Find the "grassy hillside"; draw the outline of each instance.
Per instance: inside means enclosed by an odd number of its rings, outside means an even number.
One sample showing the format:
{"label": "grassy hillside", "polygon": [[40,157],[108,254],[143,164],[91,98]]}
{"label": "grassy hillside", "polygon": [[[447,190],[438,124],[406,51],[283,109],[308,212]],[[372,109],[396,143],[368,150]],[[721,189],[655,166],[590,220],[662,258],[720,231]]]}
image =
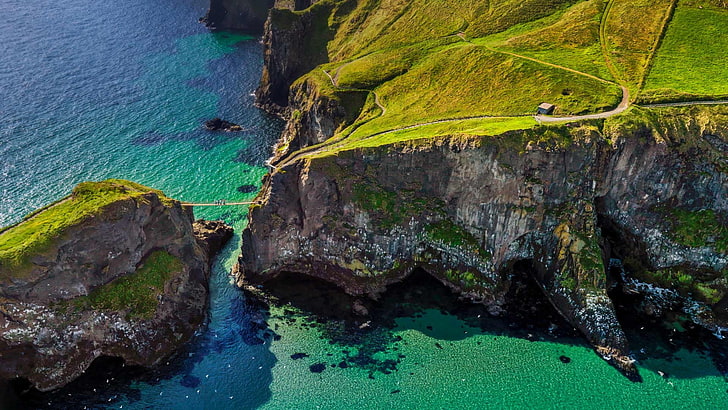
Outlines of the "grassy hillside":
{"label": "grassy hillside", "polygon": [[[726,95],[726,67],[718,57],[727,47],[728,10],[722,0],[580,0],[465,0],[457,2],[441,0],[323,0],[304,13],[313,12],[319,22],[328,21],[328,31],[317,29],[316,37],[329,61],[303,77],[322,94],[369,93],[366,103],[356,119],[331,140],[332,148],[338,150],[438,135],[444,132],[490,135],[494,132],[533,126],[536,122],[522,117],[533,115],[538,104],[548,102],[556,105],[556,115],[574,115],[605,112],[616,107],[622,96],[620,85],[627,86],[633,99],[638,98],[647,84],[641,101],[679,99],[694,95],[720,97]],[[698,31],[699,22],[708,23]]]}
{"label": "grassy hillside", "polygon": [[476,42],[486,44],[499,50],[507,51],[538,59],[546,62],[569,67],[610,81],[615,80],[606,64],[600,43],[600,29],[605,3],[600,1],[584,1],[571,5],[543,18],[524,24],[520,24],[500,33],[474,40]]}
{"label": "grassy hillside", "polygon": [[69,227],[79,224],[87,218],[98,214],[107,206],[117,201],[130,198],[137,198],[146,193],[153,192],[157,193],[164,202],[172,202],[162,192],[128,181],[111,179],[99,182],[84,182],[75,187],[72,194],[55,203],[28,215],[18,224],[4,228],[0,232],[0,280],[3,276],[19,274],[28,263],[31,255],[43,252],[51,245],[54,239],[62,235]]}
{"label": "grassy hillside", "polygon": [[613,76],[632,90],[632,95],[636,95],[641,86],[651,59],[669,19],[676,0],[611,0],[607,2],[602,21],[600,34],[606,62],[612,72]]}
{"label": "grassy hillside", "polygon": [[[688,99],[728,98],[728,66],[726,62],[728,55],[728,10],[703,6],[694,6],[689,3],[681,3],[676,10],[646,82],[642,99],[646,101],[658,101]],[[691,2],[696,5],[704,2]]]}

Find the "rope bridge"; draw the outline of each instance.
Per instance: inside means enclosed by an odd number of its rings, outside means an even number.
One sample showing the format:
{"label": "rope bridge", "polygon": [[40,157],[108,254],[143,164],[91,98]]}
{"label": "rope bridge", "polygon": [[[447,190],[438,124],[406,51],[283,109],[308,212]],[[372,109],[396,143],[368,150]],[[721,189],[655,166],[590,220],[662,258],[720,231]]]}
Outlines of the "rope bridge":
{"label": "rope bridge", "polygon": [[192,207],[199,206],[197,207],[204,206],[225,206],[246,205],[250,205],[254,203],[255,202],[249,201],[251,202],[232,202],[222,201],[218,201],[214,203],[200,203],[182,202],[181,205],[184,206],[194,206]]}

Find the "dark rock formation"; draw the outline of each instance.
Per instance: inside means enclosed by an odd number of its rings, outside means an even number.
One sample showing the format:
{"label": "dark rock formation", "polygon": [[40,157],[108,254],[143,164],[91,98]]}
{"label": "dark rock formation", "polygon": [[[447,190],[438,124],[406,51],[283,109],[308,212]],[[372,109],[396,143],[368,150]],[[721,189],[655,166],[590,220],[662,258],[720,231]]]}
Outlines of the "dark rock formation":
{"label": "dark rock formation", "polygon": [[210,6],[206,15],[200,19],[206,26],[213,29],[236,30],[252,33],[262,33],[263,25],[268,15],[268,11],[275,5],[275,0],[210,0]]}
{"label": "dark rock formation", "polygon": [[206,253],[211,256],[217,254],[222,248],[233,236],[233,228],[220,221],[211,221],[199,219],[193,223],[193,228],[195,236],[198,240],[201,246],[205,248]]}
{"label": "dark rock formation", "polygon": [[218,131],[235,132],[243,130],[241,126],[239,125],[216,117],[210,120],[206,121],[204,125],[206,129],[214,131]]}
{"label": "dark rock formation", "polygon": [[289,88],[295,80],[318,65],[328,61],[326,42],[333,36],[334,30],[328,26],[328,18],[334,5],[330,3],[315,4],[307,13],[298,14],[286,9],[272,9],[269,17],[265,24],[263,40],[264,46],[264,67],[259,88],[255,91],[257,103],[271,112],[284,113],[284,107],[288,106]]}
{"label": "dark rock formation", "polygon": [[[418,266],[471,299],[488,305],[493,313],[500,311],[517,263],[526,263],[547,297],[570,323],[579,328],[602,355],[627,372],[633,369],[628,357],[629,347],[606,290],[621,279],[608,276],[608,261],[613,257],[639,260],[627,274],[647,281],[657,273],[676,268],[695,279],[695,286],[682,294],[690,303],[673,304],[716,333],[726,332],[726,273],[728,269],[726,218],[728,214],[728,173],[724,172],[728,154],[716,148],[712,140],[726,141],[728,125],[697,107],[691,110],[663,110],[652,123],[617,125],[610,123],[509,133],[497,138],[443,138],[351,151],[286,165],[268,178],[259,197],[263,206],[251,209],[249,227],[243,232],[243,252],[236,271],[240,282],[264,283],[282,272],[298,272],[333,282],[350,294],[377,297],[387,285],[401,280]],[[715,214],[700,244],[686,243],[676,231],[676,215],[699,215],[704,208]],[[622,239],[607,241],[601,230],[606,225]],[[619,243],[628,241],[631,245],[618,250]],[[694,293],[704,287],[704,298]],[[653,279],[650,290],[661,286]]]}
{"label": "dark rock formation", "polygon": [[[143,193],[113,202],[68,228],[42,251],[36,252],[22,275],[0,265],[0,379],[24,378],[39,390],[49,390],[63,385],[83,373],[95,358],[102,356],[121,357],[129,364],[150,366],[172,353],[179,345],[187,341],[206,317],[210,256],[231,236],[231,229],[220,222],[193,221],[192,211],[154,191]],[[112,190],[127,189],[122,184],[111,183]]]}
{"label": "dark rock formation", "polygon": [[200,22],[204,23],[208,28],[224,30],[234,30],[257,34],[262,32],[266,20],[270,9],[275,8],[295,10],[302,10],[309,7],[316,0],[210,0],[210,6],[205,16],[200,18]]}

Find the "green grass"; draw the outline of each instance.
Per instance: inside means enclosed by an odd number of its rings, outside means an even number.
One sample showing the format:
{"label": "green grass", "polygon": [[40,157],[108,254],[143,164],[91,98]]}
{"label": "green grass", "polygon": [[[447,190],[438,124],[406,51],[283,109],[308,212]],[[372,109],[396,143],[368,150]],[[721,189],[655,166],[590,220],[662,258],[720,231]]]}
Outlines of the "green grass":
{"label": "green grass", "polygon": [[[482,47],[468,44],[459,44],[441,50],[428,56],[426,60],[414,66],[406,73],[375,89],[387,114],[375,118],[359,128],[351,137],[357,139],[380,132],[411,125],[444,119],[454,119],[476,116],[516,116],[533,114],[537,105],[545,100],[556,104],[560,114],[576,114],[606,110],[616,105],[621,97],[621,92],[618,87],[556,68],[541,65],[535,62],[490,51]],[[518,92],[519,88],[529,92]]]}
{"label": "green grass", "polygon": [[728,46],[728,10],[685,7],[681,4],[677,9],[656,57],[646,83],[642,100],[650,102],[678,100],[685,99],[728,98],[728,65],[726,61]]}
{"label": "green grass", "polygon": [[517,25],[503,32],[479,39],[471,40],[477,44],[485,44],[500,50],[507,51],[578,70],[609,81],[614,81],[604,59],[600,44],[599,31],[600,19],[602,15],[603,3],[599,1],[584,1],[535,21]]}
{"label": "green grass", "polygon": [[336,144],[323,152],[311,156],[320,157],[334,155],[341,151],[387,145],[402,142],[424,139],[431,139],[435,137],[460,135],[467,136],[496,136],[512,130],[527,129],[536,126],[536,121],[531,117],[517,117],[515,118],[499,118],[484,120],[480,119],[464,120],[427,125],[399,131],[377,135],[372,137],[361,138],[350,137],[340,144]]}
{"label": "green grass", "polygon": [[492,256],[481,247],[477,239],[471,234],[458,225],[447,219],[446,219],[429,225],[425,227],[425,231],[428,237],[433,241],[445,244],[445,245],[457,248],[461,248],[479,255],[482,259],[488,259]]}
{"label": "green grass", "polygon": [[654,51],[662,34],[665,21],[669,16],[669,11],[673,0],[612,0],[604,25],[604,33],[608,63],[612,66],[614,76],[629,88],[633,96],[637,94],[640,89]]}
{"label": "green grass", "polygon": [[111,179],[100,182],[85,182],[76,186],[71,195],[46,208],[28,215],[20,223],[4,228],[0,233],[0,279],[11,277],[21,277],[30,265],[29,259],[34,255],[47,251],[55,239],[59,237],[70,227],[78,224],[91,216],[100,214],[105,207],[117,201],[130,198],[138,198],[144,193],[155,192],[165,203],[170,204],[172,200],[166,197],[162,192],[128,181]]}
{"label": "green grass", "polygon": [[84,309],[120,311],[128,311],[128,318],[150,318],[156,310],[158,303],[157,295],[163,293],[165,284],[173,275],[181,271],[184,267],[181,261],[176,257],[164,251],[155,251],[149,255],[140,267],[134,272],[95,289],[88,295],[75,298],[72,302],[77,309]]}
{"label": "green grass", "polygon": [[673,228],[671,232],[672,239],[683,245],[691,247],[697,247],[712,246],[718,251],[728,255],[728,224],[721,220],[716,213],[712,210],[689,211],[678,208],[672,208],[666,211],[672,216],[672,222]]}

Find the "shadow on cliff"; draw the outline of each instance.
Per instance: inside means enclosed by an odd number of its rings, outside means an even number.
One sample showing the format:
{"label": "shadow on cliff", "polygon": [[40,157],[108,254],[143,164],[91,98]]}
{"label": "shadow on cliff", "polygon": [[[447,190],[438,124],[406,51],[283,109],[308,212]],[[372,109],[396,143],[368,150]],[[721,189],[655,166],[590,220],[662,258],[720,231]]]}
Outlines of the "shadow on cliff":
{"label": "shadow on cliff", "polygon": [[663,378],[688,379],[716,376],[716,369],[728,382],[728,345],[724,340],[720,340],[703,328],[694,324],[678,312],[667,312],[664,317],[649,317],[635,307],[642,303],[641,296],[620,294],[615,292],[612,297],[616,307],[617,316],[630,343],[633,355],[642,369],[664,375]]}
{"label": "shadow on cliff", "polygon": [[[623,260],[627,258],[644,261],[649,259],[640,239],[623,232],[608,218],[602,214],[599,217],[599,226],[607,243],[610,255],[620,263],[611,266],[609,274],[614,283],[608,293],[614,304],[617,317],[629,342],[633,357],[637,360],[642,369],[663,375],[664,378],[689,379],[716,375],[716,369],[728,382],[728,344],[700,326],[693,323],[682,312],[665,310],[661,316],[648,315],[650,303],[644,295],[625,292],[622,288]],[[712,362],[713,367],[689,362],[692,361]]]}

